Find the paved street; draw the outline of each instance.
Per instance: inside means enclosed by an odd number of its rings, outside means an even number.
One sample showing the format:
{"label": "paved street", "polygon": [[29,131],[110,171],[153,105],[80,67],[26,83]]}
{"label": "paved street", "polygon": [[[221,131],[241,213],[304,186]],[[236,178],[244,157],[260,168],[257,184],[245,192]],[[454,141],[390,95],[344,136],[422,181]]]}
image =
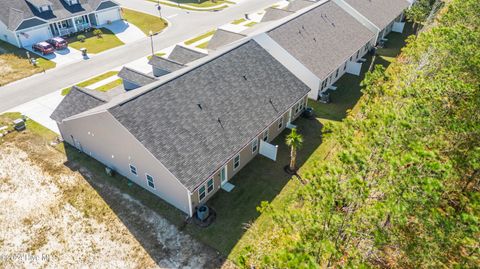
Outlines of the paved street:
{"label": "paved street", "polygon": [[[96,55],[90,59],[62,66],[7,85],[0,88],[0,111],[7,110],[81,81],[119,66],[149,55],[151,51],[149,38],[146,37],[137,41]],[[245,13],[255,12],[279,1],[277,0],[245,0],[222,11],[216,12],[198,12],[188,11],[162,6],[162,16],[170,22],[170,27],[162,33],[154,37],[155,51],[175,44],[201,33],[229,22],[237,18],[243,17]],[[122,6],[158,16],[158,11],[154,3],[142,0],[117,0]]]}

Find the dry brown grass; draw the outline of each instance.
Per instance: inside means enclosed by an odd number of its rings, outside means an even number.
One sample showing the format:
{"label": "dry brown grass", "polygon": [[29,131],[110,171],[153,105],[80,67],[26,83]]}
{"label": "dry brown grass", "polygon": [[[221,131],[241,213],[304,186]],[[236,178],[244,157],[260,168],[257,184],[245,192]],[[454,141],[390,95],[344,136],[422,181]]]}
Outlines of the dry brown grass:
{"label": "dry brown grass", "polygon": [[19,57],[13,54],[2,54],[0,57],[0,87],[10,82],[18,80],[32,75],[43,71],[43,69],[39,67],[34,67],[25,59]]}

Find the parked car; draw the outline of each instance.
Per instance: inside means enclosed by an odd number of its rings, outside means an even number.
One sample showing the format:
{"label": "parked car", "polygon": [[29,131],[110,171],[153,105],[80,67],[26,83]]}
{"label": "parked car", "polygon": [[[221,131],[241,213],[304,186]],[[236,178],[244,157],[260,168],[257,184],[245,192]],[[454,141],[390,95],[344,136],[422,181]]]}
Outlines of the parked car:
{"label": "parked car", "polygon": [[44,55],[53,53],[55,51],[54,47],[50,44],[44,41],[37,43],[32,46],[34,47],[32,47],[34,51],[40,52]]}
{"label": "parked car", "polygon": [[53,37],[55,38],[48,39],[46,42],[50,44],[56,49],[58,50],[65,49],[68,47],[68,42],[64,39],[61,37]]}

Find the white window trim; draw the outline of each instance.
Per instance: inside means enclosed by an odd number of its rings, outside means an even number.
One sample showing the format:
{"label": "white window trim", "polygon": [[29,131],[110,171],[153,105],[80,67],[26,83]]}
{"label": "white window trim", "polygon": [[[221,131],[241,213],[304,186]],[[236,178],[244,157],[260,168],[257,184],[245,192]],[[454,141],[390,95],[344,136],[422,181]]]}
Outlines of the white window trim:
{"label": "white window trim", "polygon": [[[208,179],[205,185],[206,187],[206,193],[207,195],[211,193],[215,190],[215,180],[212,176],[212,178]],[[208,191],[208,183],[211,179],[212,183],[212,190],[210,191]]]}
{"label": "white window trim", "polygon": [[[262,140],[266,142],[268,142],[269,136],[269,129],[267,128],[262,134]],[[267,138],[265,141],[265,137]]]}
{"label": "white window trim", "polygon": [[[138,177],[138,171],[137,167],[131,164],[129,164],[130,173]],[[132,170],[132,166],[134,168],[136,173],[133,173]]]}
{"label": "white window trim", "polygon": [[[252,140],[251,145],[252,153],[256,153],[258,150],[258,143],[259,145],[258,140],[258,139],[256,136],[256,138]],[[255,148],[256,148],[254,151],[254,142],[255,144]]]}
{"label": "white window trim", "polygon": [[[234,171],[238,169],[239,169],[239,168],[241,164],[241,159],[240,154],[237,154],[233,159],[233,167]],[[235,160],[238,155],[238,165],[239,166],[235,167]]]}
{"label": "white window trim", "polygon": [[[154,177],[150,175],[147,173],[145,173],[145,178],[147,182],[147,186],[153,189],[157,189],[155,187]],[[149,182],[148,177],[151,177],[152,179],[152,181],[153,187],[149,185]]]}
{"label": "white window trim", "polygon": [[277,121],[277,125],[279,131],[280,130],[284,127],[284,116],[283,116]]}

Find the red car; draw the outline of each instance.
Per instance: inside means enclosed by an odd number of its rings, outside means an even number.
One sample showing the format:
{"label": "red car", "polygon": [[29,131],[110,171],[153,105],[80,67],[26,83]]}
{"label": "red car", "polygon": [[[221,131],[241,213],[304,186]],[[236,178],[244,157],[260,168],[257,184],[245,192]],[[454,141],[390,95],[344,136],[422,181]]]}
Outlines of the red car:
{"label": "red car", "polygon": [[34,47],[32,47],[34,51],[40,52],[44,55],[53,53],[55,51],[54,47],[50,44],[44,41],[37,43],[32,46]]}
{"label": "red car", "polygon": [[54,48],[58,50],[65,49],[68,47],[68,42],[64,39],[60,37],[53,37],[55,38],[48,39],[46,42],[53,46]]}

